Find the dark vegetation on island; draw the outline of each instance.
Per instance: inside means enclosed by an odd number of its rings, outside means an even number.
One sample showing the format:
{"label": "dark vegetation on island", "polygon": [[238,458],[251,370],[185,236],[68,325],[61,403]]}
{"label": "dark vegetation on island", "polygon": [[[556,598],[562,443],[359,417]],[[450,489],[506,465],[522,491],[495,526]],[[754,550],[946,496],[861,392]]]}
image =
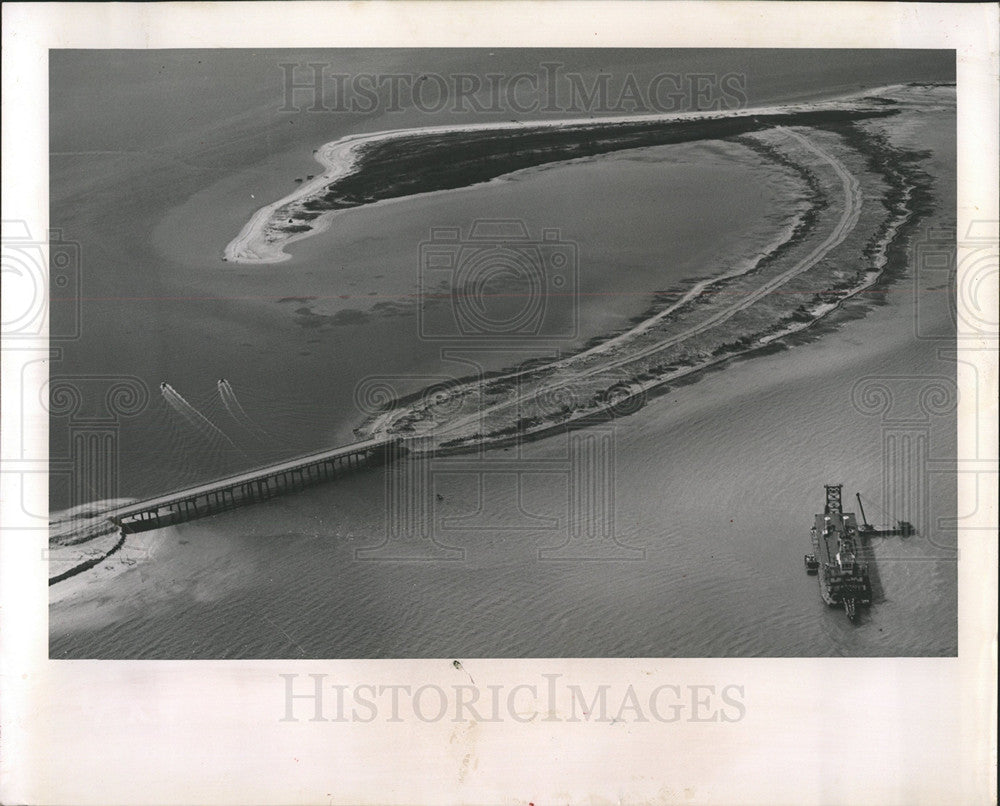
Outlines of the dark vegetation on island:
{"label": "dark vegetation on island", "polygon": [[296,213],[297,220],[313,218],[318,213],[428,192],[456,189],[485,182],[515,171],[561,161],[594,156],[623,150],[703,140],[722,139],[779,126],[820,126],[898,114],[895,109],[829,110],[706,119],[587,124],[569,127],[514,130],[461,131],[381,140],[363,148],[357,170],[335,181],[324,192],[300,203],[304,214]]}
{"label": "dark vegetation on island", "polygon": [[[463,453],[486,436],[492,447],[543,438],[554,431],[579,428],[634,413],[649,400],[696,382],[707,373],[719,371],[731,362],[784,350],[794,344],[811,341],[844,321],[860,317],[874,305],[884,304],[883,291],[907,272],[909,246],[924,217],[933,209],[932,180],[921,166],[928,152],[893,147],[883,135],[855,124],[860,118],[885,116],[871,113],[834,119],[828,118],[814,127],[837,133],[847,145],[864,156],[868,169],[882,177],[888,189],[878,202],[887,212],[864,247],[865,265],[854,275],[836,281],[791,312],[777,318],[765,332],[748,333],[711,351],[714,362],[698,367],[692,373],[633,392],[635,383],[648,381],[682,366],[695,366],[695,359],[678,358],[670,366],[662,365],[602,393],[603,404],[589,416],[573,420],[551,422],[544,428],[542,418],[527,418],[484,435],[461,437],[439,443],[436,453]],[[828,201],[815,176],[804,166],[794,163],[777,150],[741,133],[726,137],[758,152],[762,156],[798,173],[808,189],[809,208],[788,240],[761,260],[747,273],[754,274],[805,237]],[[498,371],[461,378],[388,401],[385,410],[428,399],[471,382],[482,382],[487,390],[497,392],[499,386],[517,388],[525,374],[536,375],[546,373],[548,360],[537,358]],[[679,287],[654,293],[651,308],[629,321],[629,327],[656,314],[689,289],[692,280]],[[865,287],[867,271],[879,251],[885,248],[885,262],[875,282]],[[761,344],[760,338],[783,331],[795,323],[806,327]],[[590,340],[581,350],[590,348],[624,331],[620,330]],[[722,278],[709,286],[716,291],[734,281]],[[833,303],[833,309],[819,314],[818,306]],[[894,225],[896,229],[888,243],[883,243]],[[694,298],[683,308],[700,303]]]}

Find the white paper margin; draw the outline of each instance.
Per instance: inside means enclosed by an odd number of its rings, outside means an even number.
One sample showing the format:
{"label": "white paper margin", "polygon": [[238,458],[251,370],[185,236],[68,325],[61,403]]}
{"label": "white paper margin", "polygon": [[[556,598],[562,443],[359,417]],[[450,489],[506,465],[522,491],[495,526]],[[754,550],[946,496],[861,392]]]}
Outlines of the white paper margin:
{"label": "white paper margin", "polygon": [[[958,659],[467,661],[472,676],[488,668],[491,683],[510,687],[558,672],[587,690],[605,682],[622,688],[646,676],[682,686],[712,680],[745,686],[746,718],[730,725],[546,723],[467,726],[451,723],[283,723],[283,673],[321,673],[348,683],[455,684],[451,661],[105,662],[47,660],[46,535],[18,530],[22,508],[46,509],[47,492],[36,467],[19,464],[12,429],[3,429],[1,582],[2,654],[2,803],[672,803],[990,803],[995,793],[996,533],[960,534]],[[959,237],[972,219],[997,221],[997,5],[871,3],[391,3],[327,3],[6,4],[3,9],[3,219],[25,219],[34,233],[47,227],[47,48],[460,46],[946,48],[958,51]],[[960,395],[959,459],[976,460],[961,477],[959,512],[976,512],[963,522],[985,528],[997,523],[995,490],[983,478],[996,478],[996,417],[977,418],[994,432],[974,434],[974,395]],[[3,352],[3,423],[32,423],[29,439],[44,447],[48,432],[44,412],[22,408],[21,388],[45,383],[45,339]],[[979,384],[979,400],[993,402],[997,386],[996,342],[984,338],[981,349],[963,352],[959,382]],[[853,720],[816,694],[834,681],[852,688]]]}

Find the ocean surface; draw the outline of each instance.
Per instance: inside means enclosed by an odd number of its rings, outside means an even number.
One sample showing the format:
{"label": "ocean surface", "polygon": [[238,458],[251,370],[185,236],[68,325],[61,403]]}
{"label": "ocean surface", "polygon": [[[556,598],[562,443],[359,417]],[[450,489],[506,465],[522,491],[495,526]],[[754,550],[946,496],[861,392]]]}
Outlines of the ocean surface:
{"label": "ocean surface", "polygon": [[[953,376],[934,341],[914,339],[914,311],[939,333],[950,327],[947,293],[919,293],[921,277],[890,286],[886,304],[827,327],[820,339],[735,364],[668,393],[606,431],[612,471],[598,480],[604,506],[574,514],[569,491],[580,479],[579,432],[467,460],[434,460],[431,523],[439,544],[421,544],[428,562],[396,562],[384,469],[363,472],[322,488],[136,538],[113,579],[83,575],[52,605],[52,657],[300,657],[946,655],[956,652],[955,537],[937,525],[955,512],[954,476],[907,478],[921,512],[879,512],[891,435],[884,419],[852,405],[854,384],[863,377]],[[292,246],[290,262],[266,266],[226,265],[221,251],[256,208],[289,192],[295,179],[318,170],[311,149],[353,131],[456,122],[462,115],[280,113],[282,53],[52,54],[51,225],[80,246],[81,334],[52,366],[52,376],[133,376],[149,390],[148,405],[119,423],[118,496],[143,496],[285,455],[346,442],[365,414],[357,388],[372,378],[386,379],[401,395],[441,379],[573,348],[645,311],[654,293],[717,270],[738,243],[771,231],[787,212],[772,173],[731,149],[706,143],[647,150],[527,171],[497,183],[349,211],[326,233]],[[535,239],[548,227],[578,250],[578,293],[552,303],[545,337],[519,345],[422,339],[420,247],[438,226],[470,227],[478,219],[522,219]],[[843,482],[877,507],[869,516],[917,523],[919,537],[880,539],[876,548],[885,596],[860,627],[822,605],[802,562],[812,518],[830,482]],[[803,60],[793,76],[785,54],[728,53],[725,70],[746,70],[751,101],[796,100],[904,80],[949,80],[950,64],[907,51],[872,60]],[[722,70],[717,54],[583,54],[564,51],[557,57],[583,71]],[[485,56],[414,53],[336,53],[342,71],[457,69]],[[954,457],[954,414],[928,415],[920,433],[934,456]],[[251,433],[231,421],[215,387],[225,377],[258,429]],[[68,421],[52,419],[52,460],[66,458]],[[498,51],[501,71],[537,63],[542,55]],[[189,404],[226,434],[225,440],[191,424]],[[935,146],[943,168],[953,163],[953,146],[944,135]],[[67,486],[52,484],[52,509],[71,504]],[[54,324],[71,315],[70,302],[53,301]],[[160,396],[164,380],[187,402]]]}

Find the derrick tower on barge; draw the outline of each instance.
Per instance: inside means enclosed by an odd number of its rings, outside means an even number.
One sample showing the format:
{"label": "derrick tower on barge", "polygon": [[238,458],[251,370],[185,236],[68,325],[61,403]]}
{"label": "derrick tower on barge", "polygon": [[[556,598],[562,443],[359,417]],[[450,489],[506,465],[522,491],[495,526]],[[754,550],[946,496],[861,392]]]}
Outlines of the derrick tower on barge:
{"label": "derrick tower on barge", "polygon": [[805,556],[807,573],[818,575],[821,595],[824,601],[831,606],[842,606],[852,622],[857,620],[859,607],[869,606],[872,600],[872,587],[867,563],[858,560],[861,539],[855,513],[842,510],[842,485],[825,485],[826,500],[823,513],[815,515],[815,522],[810,532],[814,553]]}

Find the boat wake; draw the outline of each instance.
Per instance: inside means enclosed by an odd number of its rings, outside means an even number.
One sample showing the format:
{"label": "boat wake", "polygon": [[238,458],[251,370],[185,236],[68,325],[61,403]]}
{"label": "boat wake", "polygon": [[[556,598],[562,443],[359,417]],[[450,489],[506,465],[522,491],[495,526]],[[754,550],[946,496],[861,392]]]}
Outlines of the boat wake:
{"label": "boat wake", "polygon": [[228,436],[190,404],[175,390],[168,383],[164,382],[160,386],[161,394],[168,405],[192,427],[210,441],[219,441],[223,442],[234,450],[242,452]]}
{"label": "boat wake", "polygon": [[238,400],[232,387],[228,380],[223,378],[216,383],[220,399],[227,412],[239,425],[256,436],[262,441],[268,442],[273,441],[272,436],[252,420]]}

